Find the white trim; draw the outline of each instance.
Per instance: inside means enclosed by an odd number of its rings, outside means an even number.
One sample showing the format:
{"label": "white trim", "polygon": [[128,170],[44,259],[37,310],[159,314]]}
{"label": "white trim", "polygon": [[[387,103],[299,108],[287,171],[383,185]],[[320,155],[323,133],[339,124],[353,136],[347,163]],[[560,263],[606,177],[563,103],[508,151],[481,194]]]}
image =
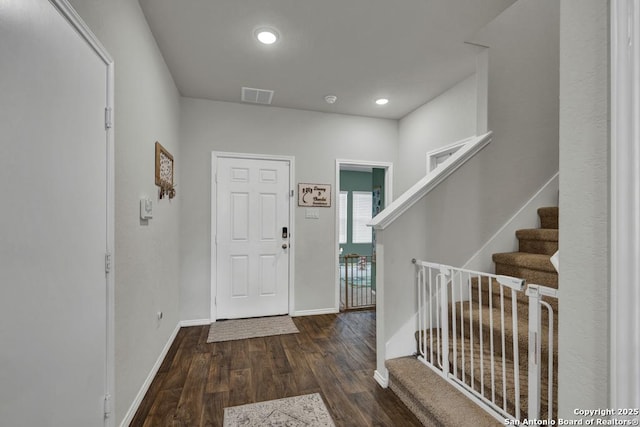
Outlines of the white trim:
{"label": "white trim", "polygon": [[640,305],[640,267],[637,262],[640,256],[640,141],[640,0],[612,0],[610,4],[611,106],[611,200],[611,237],[610,272],[611,276],[610,313],[611,332],[610,351],[610,405],[614,408],[640,408],[640,313],[638,309]]}
{"label": "white trim", "polygon": [[[289,163],[289,192],[294,195],[295,175],[295,156],[287,156],[244,153],[225,152],[213,151],[211,155],[211,233],[210,240],[211,248],[210,293],[210,323],[215,322],[217,318],[216,307],[214,303],[217,294],[216,271],[216,261],[217,251],[215,239],[216,227],[216,216],[217,208],[216,203],[217,197],[216,172],[218,158],[230,158],[283,161]],[[295,278],[295,250],[296,246],[295,241],[296,234],[295,229],[295,200],[291,196],[289,206],[289,283],[288,312],[293,314],[295,298],[294,292],[295,288],[294,284]]]}
{"label": "white trim", "polygon": [[210,320],[213,324],[217,319],[217,309],[216,305],[217,289],[217,282],[215,278],[217,273],[217,251],[216,236],[217,226],[216,222],[217,202],[217,187],[216,183],[217,179],[217,157],[216,152],[212,152],[211,163],[211,174],[210,178],[211,186],[211,191],[210,230],[210,245],[211,249],[210,270]]}
{"label": "white trim", "polygon": [[[106,205],[107,209],[106,218],[106,253],[110,253],[112,258],[112,264],[110,272],[106,276],[106,363],[104,375],[105,381],[105,397],[110,395],[111,401],[115,400],[115,272],[115,211],[115,160],[114,137],[114,123],[111,127],[105,129],[106,147]],[[110,55],[91,30],[69,3],[67,0],[50,0],[51,3],[87,43],[106,66],[106,103],[105,108],[110,108],[113,114],[115,105],[114,96],[115,91],[114,76],[114,62]],[[109,427],[115,426],[115,413],[112,412],[110,416],[104,420],[104,426]]]}
{"label": "white trim", "polygon": [[483,148],[492,141],[492,132],[476,137],[464,147],[459,150],[438,168],[427,175],[415,184],[372,220],[371,225],[377,230],[385,229],[389,225],[423,197],[431,191],[451,174],[469,160]]}
{"label": "white trim", "polygon": [[388,373],[385,375],[381,374],[378,370],[374,370],[374,378],[377,383],[383,388],[387,388],[389,384],[388,377]]}
{"label": "white trim", "polygon": [[[385,208],[389,205],[393,199],[393,162],[357,160],[347,159],[336,159],[336,185],[339,185],[339,174],[341,169],[346,170],[353,170],[359,167],[364,167],[381,169],[385,169]],[[335,190],[339,192],[339,187]]]}
{"label": "white trim", "polygon": [[[115,276],[117,268],[115,261],[115,140],[115,102],[114,98],[115,86],[115,73],[113,60],[107,65],[107,108],[111,108],[112,120],[111,126],[107,131],[107,202],[108,209],[107,218],[107,252],[111,254],[112,260],[112,267],[107,279],[107,369],[106,375],[107,381],[106,395],[110,395],[115,402],[115,377],[116,373],[115,362]],[[116,426],[115,412],[104,422],[107,427]]]}
{"label": "white trim", "polygon": [[49,0],[76,30],[83,39],[92,47],[95,52],[103,61],[107,65],[113,65],[113,60],[105,48],[91,30],[69,3],[68,0]]}
{"label": "white trim", "polygon": [[534,228],[534,224],[537,224],[537,209],[541,207],[558,205],[559,173],[556,173],[505,223],[496,232],[461,268],[487,272],[493,269],[492,254],[499,252],[508,252],[513,250],[517,250],[517,239],[515,235],[516,230],[526,228]]}
{"label": "white trim", "polygon": [[463,146],[467,143],[474,139],[476,137],[470,137],[442,147],[436,149],[431,151],[427,152],[426,157],[426,172],[427,174],[434,170],[438,165],[434,165],[436,158],[443,154],[449,153],[452,155],[456,152]]}
{"label": "white trim", "polygon": [[[382,244],[384,231],[380,231],[377,236],[376,247],[377,262],[376,281],[376,372],[378,376],[374,373],[374,377],[384,389],[388,384],[388,371],[384,362],[387,360],[386,353],[387,348],[386,341],[387,341],[385,327],[386,320],[385,313],[385,260],[384,245]],[[382,382],[377,380],[382,378]]]}
{"label": "white trim", "polygon": [[312,315],[315,315],[334,314],[339,313],[339,310],[335,308],[326,308],[324,309],[301,310],[296,311],[291,314],[291,317],[314,316]]}
{"label": "white trim", "polygon": [[[335,181],[336,191],[333,192],[339,195],[340,189],[340,170],[350,170],[364,167],[385,169],[385,209],[393,202],[393,163],[389,162],[383,162],[359,160],[341,159],[336,159],[335,174]],[[339,258],[340,254],[339,251],[340,247],[339,238],[339,209],[335,208],[335,240],[335,251],[334,256],[335,276],[334,278],[335,286],[334,290],[335,294],[335,308],[339,313],[340,301],[340,283]],[[337,197],[335,203],[337,207]],[[381,302],[378,298],[377,303]],[[378,277],[378,272],[375,273]]]}
{"label": "white trim", "polygon": [[476,57],[476,83],[477,105],[476,109],[477,113],[476,118],[476,135],[481,135],[486,133],[489,131],[488,124],[488,103],[489,59],[489,48],[486,46],[480,46],[484,48]]}
{"label": "white trim", "polygon": [[120,427],[125,427],[129,426],[134,417],[148,390],[157,374],[175,339],[181,327],[179,322],[164,347],[136,396],[120,424]]}
{"label": "white trim", "polygon": [[199,319],[183,320],[179,322],[179,327],[183,327],[206,326],[211,324],[211,320],[207,318],[203,318],[205,319]]}

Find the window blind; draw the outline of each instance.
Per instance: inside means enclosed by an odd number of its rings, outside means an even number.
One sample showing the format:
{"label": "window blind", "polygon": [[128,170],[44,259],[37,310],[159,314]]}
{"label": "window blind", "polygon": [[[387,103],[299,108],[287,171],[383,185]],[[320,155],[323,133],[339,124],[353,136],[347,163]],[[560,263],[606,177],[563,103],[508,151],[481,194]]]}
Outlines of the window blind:
{"label": "window blind", "polygon": [[372,193],[368,192],[354,191],[352,195],[353,212],[352,233],[352,243],[372,243],[372,229],[366,225],[372,220]]}
{"label": "window blind", "polygon": [[341,191],[339,195],[339,243],[343,244],[347,243],[347,223],[348,201],[348,191]]}

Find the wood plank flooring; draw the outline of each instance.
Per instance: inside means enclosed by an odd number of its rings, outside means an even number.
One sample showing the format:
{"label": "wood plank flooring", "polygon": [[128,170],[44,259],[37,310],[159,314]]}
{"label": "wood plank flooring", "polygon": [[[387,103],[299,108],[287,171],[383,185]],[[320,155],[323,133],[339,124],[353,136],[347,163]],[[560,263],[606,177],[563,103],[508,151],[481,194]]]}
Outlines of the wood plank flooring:
{"label": "wood plank flooring", "polygon": [[208,326],[181,328],[158,373],[130,425],[147,427],[154,426],[223,426],[223,408],[238,405],[319,392],[337,426],[421,426],[419,422],[390,389],[383,389],[372,379],[375,366],[375,311],[360,311],[337,314],[293,318],[301,333],[235,341],[206,344]]}

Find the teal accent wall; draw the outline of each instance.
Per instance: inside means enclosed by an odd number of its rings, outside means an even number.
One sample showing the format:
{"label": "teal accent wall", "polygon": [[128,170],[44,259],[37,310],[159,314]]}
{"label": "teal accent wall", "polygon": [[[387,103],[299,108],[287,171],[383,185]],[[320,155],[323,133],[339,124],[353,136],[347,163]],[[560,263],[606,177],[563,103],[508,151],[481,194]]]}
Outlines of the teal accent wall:
{"label": "teal accent wall", "polygon": [[340,244],[343,255],[355,253],[361,255],[372,256],[372,244],[368,243],[362,244],[356,244],[352,243],[352,232],[351,228],[352,220],[352,191],[367,191],[371,192],[373,188],[373,174],[369,172],[345,171],[340,171],[340,191],[348,191],[347,230],[347,244]]}

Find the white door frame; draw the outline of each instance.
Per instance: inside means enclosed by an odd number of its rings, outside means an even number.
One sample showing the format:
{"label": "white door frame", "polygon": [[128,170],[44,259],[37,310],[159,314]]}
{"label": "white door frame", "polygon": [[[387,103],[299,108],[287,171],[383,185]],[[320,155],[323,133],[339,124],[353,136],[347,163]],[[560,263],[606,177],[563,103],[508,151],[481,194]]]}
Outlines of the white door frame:
{"label": "white door frame", "polygon": [[640,0],[611,0],[610,5],[610,69],[611,83],[610,94],[611,140],[610,213],[611,217],[610,292],[610,404],[612,408],[636,408],[640,406],[640,311],[640,268],[637,263],[640,254],[640,156]]}
{"label": "white door frame", "polygon": [[106,141],[106,186],[106,205],[107,209],[106,218],[106,253],[109,257],[110,267],[106,274],[106,342],[105,391],[105,426],[110,427],[115,426],[114,400],[115,388],[115,291],[114,275],[115,271],[114,259],[115,241],[115,194],[114,190],[115,184],[114,178],[115,174],[114,125],[114,61],[101,43],[67,0],[49,0],[52,4],[86,42],[104,63],[106,67],[106,79],[105,83],[106,91],[105,119]]}
{"label": "white door frame", "polygon": [[269,160],[289,162],[289,190],[290,194],[289,213],[289,251],[288,249],[289,260],[288,281],[289,279],[288,294],[289,302],[288,304],[289,314],[294,313],[294,284],[295,270],[294,266],[295,254],[295,205],[293,197],[294,192],[295,162],[295,157],[291,156],[284,156],[241,153],[212,151],[211,198],[211,261],[210,284],[211,293],[210,306],[210,321],[215,323],[217,316],[217,308],[215,303],[217,294],[217,279],[216,281],[217,263],[216,226],[217,198],[217,184],[216,180],[217,168],[217,160],[220,158],[230,158],[260,160]]}
{"label": "white door frame", "polygon": [[335,244],[334,248],[335,284],[335,309],[339,312],[340,304],[340,273],[337,267],[339,264],[339,250],[340,246],[339,239],[339,206],[338,206],[340,190],[340,171],[342,167],[350,167],[377,168],[385,170],[385,208],[393,201],[393,163],[389,162],[370,161],[343,159],[336,159],[335,176],[336,189],[335,192]]}

